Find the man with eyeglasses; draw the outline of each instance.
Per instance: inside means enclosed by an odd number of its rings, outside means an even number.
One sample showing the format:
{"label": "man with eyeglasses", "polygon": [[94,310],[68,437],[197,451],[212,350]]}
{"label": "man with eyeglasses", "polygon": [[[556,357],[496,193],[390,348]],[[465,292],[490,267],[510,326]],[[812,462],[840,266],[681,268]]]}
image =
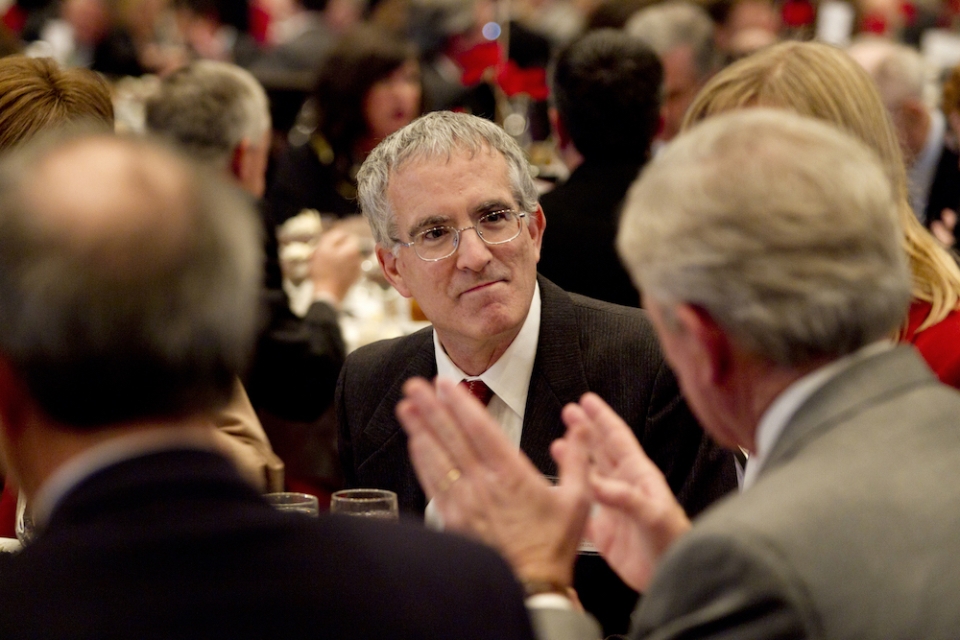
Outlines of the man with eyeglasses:
{"label": "man with eyeglasses", "polygon": [[[386,139],[372,152],[358,173],[359,201],[377,242],[376,254],[388,281],[404,296],[414,298],[434,326],[412,335],[363,347],[347,358],[337,389],[340,455],[348,485],[390,489],[397,493],[402,510],[422,515],[429,500],[419,485],[407,452],[407,440],[394,414],[405,381],[413,376],[450,378],[468,382],[512,440],[547,477],[558,473],[548,448],[565,431],[559,415],[563,406],[591,390],[608,400],[628,422],[686,509],[696,513],[737,485],[733,461],[706,437],[680,396],[674,376],[663,360],[652,328],[643,312],[566,293],[536,273],[546,223],[524,153],[501,128],[481,118],[444,111],[425,115]],[[636,594],[626,590],[604,588],[577,589],[586,607],[600,616],[608,633],[625,632]],[[610,568],[585,563],[579,580],[591,572],[605,574]],[[452,469],[443,484],[447,488],[458,480]]]}

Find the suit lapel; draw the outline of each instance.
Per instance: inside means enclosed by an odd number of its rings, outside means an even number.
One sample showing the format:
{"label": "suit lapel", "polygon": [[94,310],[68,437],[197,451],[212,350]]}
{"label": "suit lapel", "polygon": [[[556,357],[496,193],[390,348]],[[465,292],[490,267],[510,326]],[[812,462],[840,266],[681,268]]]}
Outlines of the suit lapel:
{"label": "suit lapel", "polygon": [[403,370],[394,378],[393,382],[381,398],[372,398],[379,403],[369,419],[366,436],[381,449],[391,441],[402,429],[395,415],[395,408],[403,396],[402,385],[412,377],[423,377],[431,381],[437,374],[436,361],[432,336],[432,328],[427,328],[410,337],[419,341],[419,345]]}
{"label": "suit lapel", "polygon": [[793,458],[810,442],[866,408],[919,385],[936,384],[936,379],[911,346],[900,346],[855,363],[830,380],[805,401],[790,420],[761,470],[760,476]]}
{"label": "suit lapel", "polygon": [[578,326],[573,303],[564,291],[544,278],[538,277],[541,295],[541,315],[539,339],[525,409],[520,446],[540,471],[548,475],[556,475],[556,465],[549,453],[550,444],[565,434],[565,428],[560,419],[560,411],[565,404],[576,401],[589,389],[583,365]]}

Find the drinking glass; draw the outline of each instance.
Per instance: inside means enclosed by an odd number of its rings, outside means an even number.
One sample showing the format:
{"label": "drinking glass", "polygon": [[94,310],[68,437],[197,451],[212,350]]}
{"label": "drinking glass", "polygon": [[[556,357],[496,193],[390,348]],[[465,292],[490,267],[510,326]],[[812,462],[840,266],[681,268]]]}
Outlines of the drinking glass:
{"label": "drinking glass", "polygon": [[330,511],[346,515],[397,520],[399,517],[397,497],[393,491],[375,489],[351,489],[334,492],[331,499]]}
{"label": "drinking glass", "polygon": [[319,517],[319,506],[317,497],[309,494],[292,492],[280,492],[276,493],[269,493],[264,496],[268,503],[280,511],[301,513],[313,517]]}

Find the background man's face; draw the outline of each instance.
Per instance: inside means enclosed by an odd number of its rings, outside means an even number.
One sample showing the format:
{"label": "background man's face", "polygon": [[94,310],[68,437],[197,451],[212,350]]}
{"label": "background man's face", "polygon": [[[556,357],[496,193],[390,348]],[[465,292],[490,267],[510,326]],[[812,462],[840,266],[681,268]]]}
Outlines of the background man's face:
{"label": "background man's face", "polygon": [[[544,222],[540,209],[525,220],[520,236],[507,244],[487,246],[472,229],[461,232],[460,246],[453,256],[437,262],[427,262],[420,259],[411,247],[400,247],[395,257],[389,250],[377,249],[387,277],[402,295],[415,298],[426,316],[433,324],[445,346],[453,340],[466,344],[513,339],[526,318],[534,289]],[[508,176],[506,160],[499,152],[485,150],[472,157],[464,151],[456,151],[448,161],[443,158],[415,160],[392,175],[387,190],[387,197],[397,223],[399,239],[406,242],[418,231],[438,224],[459,228],[471,226],[483,214],[500,209],[518,209]]]}
{"label": "background man's face", "polygon": [[659,137],[664,141],[669,141],[678,134],[685,114],[701,86],[696,67],[692,48],[688,46],[683,46],[672,49],[661,57],[664,70],[664,94],[661,112],[663,120],[663,129]]}

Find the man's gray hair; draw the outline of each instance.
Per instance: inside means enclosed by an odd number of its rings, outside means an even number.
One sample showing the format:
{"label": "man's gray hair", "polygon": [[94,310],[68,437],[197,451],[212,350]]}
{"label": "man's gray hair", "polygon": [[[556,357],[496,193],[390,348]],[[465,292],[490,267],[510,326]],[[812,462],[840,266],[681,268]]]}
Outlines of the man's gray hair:
{"label": "man's gray hair", "polygon": [[714,43],[714,24],[708,13],[701,7],[692,3],[683,1],[670,1],[639,10],[629,19],[624,28],[629,35],[642,41],[662,58],[671,51],[684,45],[691,48],[697,73],[700,80],[707,78],[718,68],[718,58]]}
{"label": "man's gray hair", "polygon": [[244,139],[254,146],[261,145],[264,136],[271,126],[268,99],[262,85],[248,72],[234,64],[200,59],[164,78],[157,92],[147,99],[145,109],[145,124],[149,132],[172,141],[184,148],[191,156],[202,162],[221,167],[226,166],[234,150]]}
{"label": "man's gray hair", "polygon": [[[231,396],[237,375],[244,371],[256,330],[262,259],[258,220],[247,197],[206,168],[191,164],[176,153],[148,140],[89,134],[33,144],[0,161],[0,353],[23,380],[31,396],[50,417],[73,428],[93,428],[135,420],[180,417],[214,409]],[[51,183],[51,176],[67,176],[79,186]]]}
{"label": "man's gray hair", "polygon": [[916,100],[930,107],[934,106],[933,96],[935,92],[931,68],[921,54],[912,47],[874,37],[864,37],[850,46],[847,51],[868,73],[874,81],[885,105],[891,111],[898,109],[906,99]]}
{"label": "man's gray hair", "polygon": [[392,249],[399,238],[394,215],[390,208],[387,193],[390,178],[408,162],[427,160],[447,162],[454,153],[460,151],[474,155],[486,151],[499,152],[506,160],[511,189],[521,211],[531,213],[537,208],[538,194],[527,159],[519,145],[501,128],[488,120],[467,114],[440,111],[426,114],[383,140],[366,159],[357,174],[358,196],[362,211],[371,226],[375,240],[385,248]]}
{"label": "man's gray hair", "polygon": [[820,357],[839,357],[893,333],[904,318],[910,296],[910,276],[900,240],[896,203],[885,173],[875,154],[853,138],[826,124],[781,110],[747,109],[710,118],[673,141],[649,166],[628,193],[617,243],[619,252],[642,293],[666,304],[684,303],[701,307],[746,350],[784,367],[802,365]]}

